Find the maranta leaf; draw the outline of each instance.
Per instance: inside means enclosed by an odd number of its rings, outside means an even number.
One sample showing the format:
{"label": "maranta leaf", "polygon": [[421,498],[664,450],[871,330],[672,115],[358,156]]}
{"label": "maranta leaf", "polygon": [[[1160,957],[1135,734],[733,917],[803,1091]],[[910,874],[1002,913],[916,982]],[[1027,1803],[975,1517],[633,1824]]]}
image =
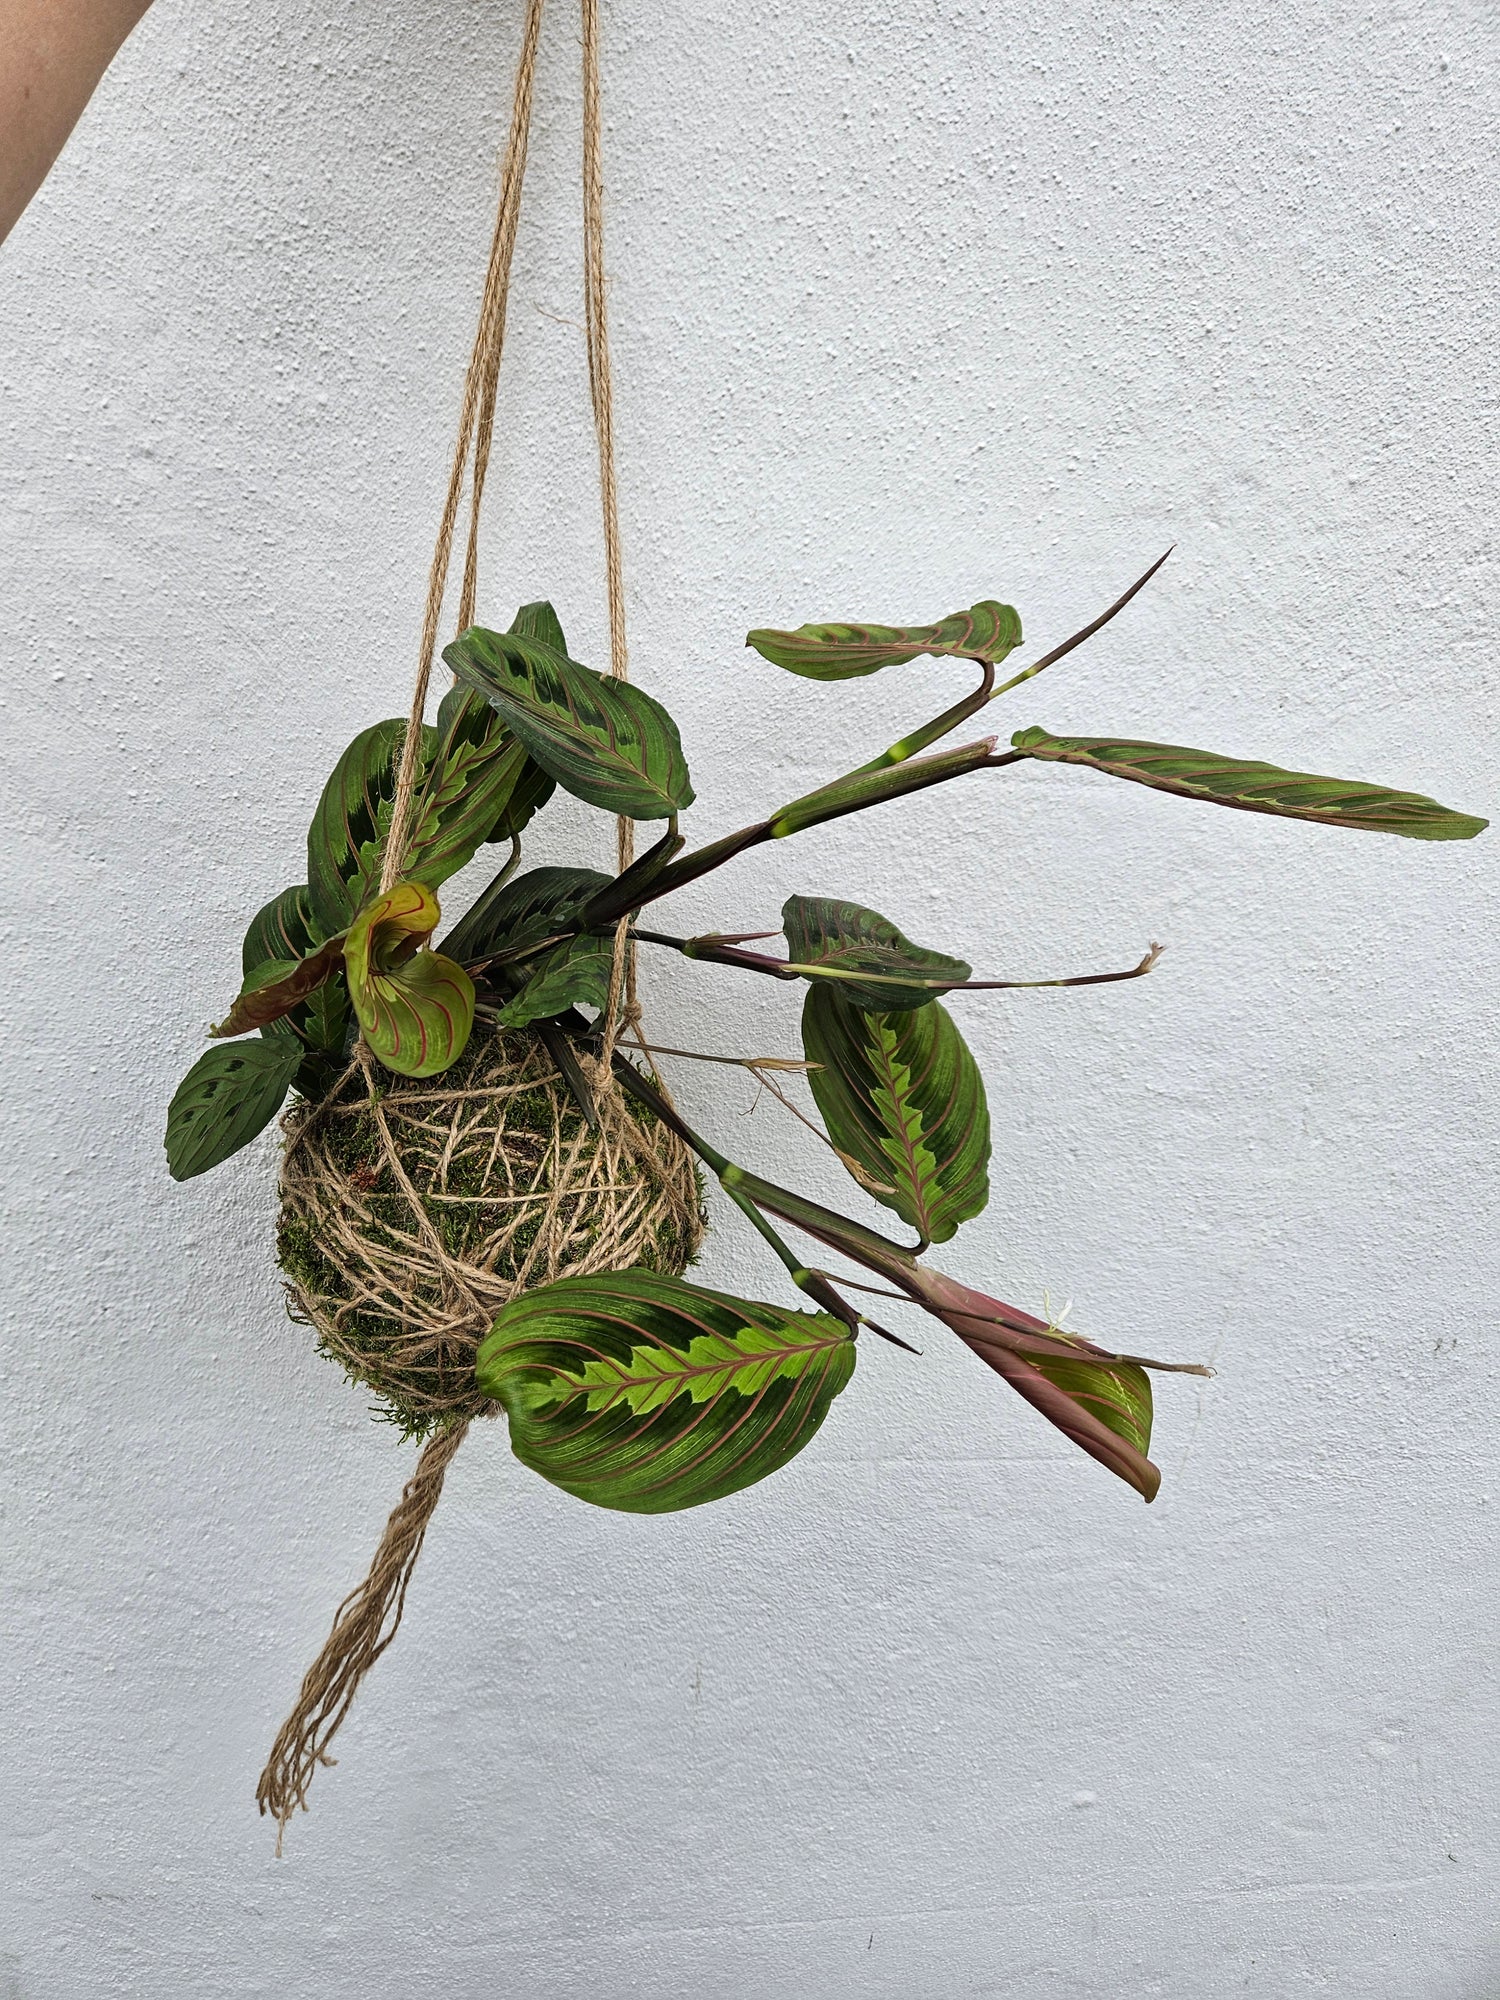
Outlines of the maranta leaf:
{"label": "maranta leaf", "polygon": [[640,1269],[561,1281],[521,1295],[501,1311],[478,1354],[480,1389],[505,1406],[515,1455],[561,1488],[598,1505],[646,1514],[703,1504],[741,1489],[777,1470],[808,1443],[854,1370],[855,1348],[849,1328],[827,1314],[790,1311],[713,1292],[671,1277]]}
{"label": "maranta leaf", "polygon": [[249,1142],[272,1120],[285,1098],[304,1055],[300,1042],[290,1038],[255,1040],[211,1047],[196,1061],[175,1092],[168,1110],[165,1143],[171,1177],[179,1183],[209,1170]]}
{"label": "maranta leaf", "polygon": [[1154,1409],[1147,1367],[1139,1358],[1109,1353],[1090,1342],[924,1266],[915,1267],[916,1293],[924,1307],[950,1327],[972,1351],[1076,1445],[1151,1502],[1160,1488],[1160,1472],[1148,1457]]}
{"label": "maranta leaf", "polygon": [[527,751],[488,702],[470,689],[456,688],[440,704],[436,749],[425,787],[417,801],[401,872],[435,887],[462,868],[507,819],[518,788],[532,779],[535,768]]}
{"label": "maranta leaf", "polygon": [[607,1004],[612,972],[613,938],[581,934],[560,941],[535,958],[520,962],[514,971],[525,976],[525,983],[498,1015],[502,1025],[519,1026],[557,1016],[578,1003],[603,1011]]}
{"label": "maranta leaf", "polygon": [[248,974],[226,1018],[209,1030],[215,1038],[235,1037],[274,1023],[305,1002],[341,968],[344,939],[339,935],[316,948],[305,958],[295,961],[265,961]]}
{"label": "maranta leaf", "polygon": [[[434,887],[465,864],[482,844],[517,837],[555,789],[555,782],[531,757],[495,708],[480,692],[458,681],[442,700],[437,717],[437,750],[400,872]],[[511,627],[511,633],[566,651],[561,625],[550,603],[538,602],[521,607]]]}
{"label": "maranta leaf", "polygon": [[[897,1011],[924,1007],[945,990],[971,978],[969,964],[914,944],[880,914],[841,899],[792,896],[783,907],[782,921],[790,962],[807,977],[834,980],[842,997],[854,1006],[879,1011]],[[938,983],[903,985],[897,982],[901,973],[912,973],[914,980]],[[879,974],[879,983],[861,983],[855,974]]]}
{"label": "maranta leaf", "polygon": [[445,949],[468,964],[476,964],[502,951],[511,951],[565,931],[589,897],[608,885],[612,878],[596,870],[566,866],[551,866],[530,870],[481,897],[444,940]]}
{"label": "maranta leaf", "polygon": [[[407,724],[394,717],[360,732],[340,758],[321,795],[308,835],[308,893],[312,916],[325,938],[344,931],[378,886],[396,784],[396,769]],[[436,745],[436,731],[424,729],[424,769]]]}
{"label": "maranta leaf", "polygon": [[436,897],[422,884],[407,881],[372,899],[351,925],[344,950],[350,996],[366,1040],[378,1059],[397,1074],[424,1078],[444,1071],[462,1053],[472,1028],[475,996],[473,985],[464,969],[445,956],[423,948],[441,915]]}
{"label": "maranta leaf", "polygon": [[859,1169],[854,1175],[874,1198],[900,1215],[926,1241],[945,1242],[963,1221],[981,1212],[988,1198],[989,1118],[982,1079],[970,1051],[946,1010],[935,1001],[914,1011],[870,1013],[851,1005],[827,985],[812,985],[803,1004],[802,1035],[812,1093],[836,1148]]}
{"label": "maranta leaf", "polygon": [[987,599],[931,625],[898,627],[870,624],[821,623],[804,625],[794,631],[759,629],[749,632],[746,643],[769,661],[795,673],[822,681],[859,677],[925,655],[956,656],[998,663],[1022,643],[1021,620],[1013,607]]}
{"label": "maranta leaf", "polygon": [[1472,839],[1489,824],[1485,819],[1449,810],[1430,798],[1370,784],[1293,772],[1260,762],[1232,759],[1188,748],[1123,739],[1055,737],[1039,727],[1016,732],[1012,747],[1039,760],[1078,764],[1146,786],[1239,809],[1427,840]]}
{"label": "maranta leaf", "polygon": [[538,639],[472,627],[446,648],[443,657],[460,681],[474,688],[494,706],[541,767],[570,792],[602,810],[645,821],[668,817],[691,804],[694,796],[675,723],[660,704],[631,684],[595,673]]}
{"label": "maranta leaf", "polygon": [[271,961],[292,962],[306,957],[324,941],[324,934],[314,918],[307,884],[299,884],[288,888],[261,908],[248,926],[242,946],[242,972],[247,977]]}

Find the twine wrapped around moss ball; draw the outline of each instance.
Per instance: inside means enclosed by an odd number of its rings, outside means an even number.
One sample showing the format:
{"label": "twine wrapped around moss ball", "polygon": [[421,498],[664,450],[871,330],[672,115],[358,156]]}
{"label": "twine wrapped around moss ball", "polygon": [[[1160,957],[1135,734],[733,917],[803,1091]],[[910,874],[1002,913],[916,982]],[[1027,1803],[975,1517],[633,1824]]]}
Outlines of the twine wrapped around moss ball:
{"label": "twine wrapped around moss ball", "polygon": [[[623,919],[617,931],[600,1062],[578,1055],[596,1097],[597,1127],[591,1125],[535,1035],[477,1029],[460,1061],[431,1082],[391,1079],[364,1050],[329,1096],[287,1117],[279,1248],[293,1312],[316,1328],[320,1345],[381,1398],[396,1423],[427,1440],[362,1582],[342,1603],[261,1774],[256,1799],[285,1832],[369,1668],[394,1638],[424,1535],[453,1457],[474,1417],[490,1407],[478,1391],[473,1360],[496,1314],[515,1294],[562,1277],[642,1266],[678,1275],[695,1256],[705,1226],[696,1165],[677,1136],[623,1099],[609,1060],[617,1033],[638,1020],[633,953]],[[490,452],[510,275],[526,163],[543,0],[528,0],[480,320],[465,382],[460,428],[428,584],[419,662],[383,856],[381,890],[398,879],[413,809],[427,699],[466,467],[473,465],[458,631],[474,623],[478,526]],[[628,679],[604,262],[598,2],[582,0],[585,292],[589,381],[598,448],[612,678]],[[616,818],[619,870],[629,868],[635,846],[632,820]]]}
{"label": "twine wrapped around moss ball", "polygon": [[488,1408],[475,1380],[475,1352],[500,1309],[517,1293],[558,1279],[640,1266],[679,1275],[695,1257],[702,1235],[701,1193],[692,1158],[674,1134],[597,1081],[598,1130],[592,1129],[542,1043],[532,1032],[477,1029],[460,1062],[437,1078],[415,1081],[393,1077],[363,1055],[327,1099],[297,1106],[287,1117],[278,1246],[293,1316],[315,1328],[320,1348],[380,1398],[392,1420],[413,1437],[479,1415]]}
{"label": "twine wrapped around moss ball", "polygon": [[428,1440],[361,1583],[345,1598],[272,1748],[257,1791],[260,1808],[278,1821],[278,1845],[351,1705],[361,1680],[396,1635],[410,1581],[451,1460],[474,1417],[493,1409],[476,1387],[475,1353],[500,1309],[518,1293],[559,1279],[640,1266],[679,1275],[695,1257],[704,1229],[701,1186],[693,1159],[674,1133],[623,1098],[607,1066],[578,1057],[593,1090],[598,1123],[593,1127],[535,1034],[478,1027],[461,1059],[438,1078],[416,1081],[391,1076],[362,1049],[337,1087],[324,1100],[298,1104],[286,1117],[279,1246],[292,1315],[316,1329],[320,1348],[378,1395],[394,1423]]}

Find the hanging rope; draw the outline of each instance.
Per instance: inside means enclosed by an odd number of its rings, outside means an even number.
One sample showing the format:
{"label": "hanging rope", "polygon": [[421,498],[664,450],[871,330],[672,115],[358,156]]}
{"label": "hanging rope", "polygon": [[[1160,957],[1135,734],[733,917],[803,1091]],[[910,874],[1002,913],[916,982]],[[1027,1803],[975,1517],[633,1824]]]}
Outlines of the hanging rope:
{"label": "hanging rope", "polygon": [[[581,0],[583,103],[583,210],[587,357],[597,445],[609,620],[611,676],[628,679],[623,564],[619,523],[603,223],[602,124],[598,0]],[[635,948],[628,940],[628,922],[623,918],[617,927],[599,1070],[601,1088],[613,1088],[612,1055],[620,1031],[638,1025],[640,1014],[636,988]],[[634,822],[622,815],[617,820],[617,861],[622,873],[634,858]]]}
{"label": "hanging rope", "polygon": [[[466,472],[471,492],[457,629],[473,624],[476,594],[478,527],[490,455],[512,267],[528,149],[543,0],[528,0],[509,131],[501,168],[499,199],[477,330],[466,373],[458,434],[429,578],[417,673],[399,767],[380,888],[395,884],[407,842],[421,762],[422,733]],[[339,1607],[329,1637],[303,1682],[297,1702],[277,1737],[258,1787],[259,1808],[278,1820],[278,1850],[291,1813],[306,1806],[308,1789],[364,1678],[395,1636],[403,1615],[407,1588],[450,1463],[469,1427],[467,1415],[431,1437],[389,1520],[368,1575]],[[581,0],[583,64],[583,208],[587,357],[598,454],[610,639],[610,674],[628,678],[623,572],[616,478],[604,243],[598,0]],[[601,1098],[614,1090],[611,1059],[618,1034],[639,1024],[634,951],[625,918],[616,929],[601,1056],[592,1069]],[[617,862],[622,871],[634,857],[633,823],[623,815],[617,819]],[[638,1151],[640,1138],[631,1119],[622,1118],[622,1130]]]}
{"label": "hanging rope", "polygon": [[304,1678],[296,1704],[278,1734],[256,1790],[260,1811],[276,1817],[278,1856],[289,1819],[299,1807],[305,1810],[307,1790],[320,1765],[333,1765],[327,1749],[348,1712],[364,1675],[390,1644],[400,1625],[410,1578],[421,1551],[426,1528],[441,1495],[448,1466],[470,1427],[467,1420],[438,1433],[425,1447],[388,1523],[366,1578],[339,1605],[328,1640]]}
{"label": "hanging rope", "polygon": [[508,141],[501,169],[499,202],[476,335],[466,375],[459,428],[443,512],[430,572],[418,667],[399,770],[381,878],[381,890],[391,888],[398,874],[406,843],[420,761],[422,731],[466,470],[473,446],[473,475],[458,629],[472,624],[476,586],[478,524],[491,447],[496,391],[503,349],[510,278],[528,149],[535,73],[544,0],[528,0]]}
{"label": "hanging rope", "polygon": [[[466,469],[473,447],[473,475],[459,627],[472,623],[479,515],[490,452],[496,387],[503,347],[510,278],[528,149],[543,0],[528,0],[508,137],[501,168],[499,198],[477,330],[465,379],[458,436],[430,573],[417,674],[399,770],[381,879],[382,890],[393,885],[404,852],[418,775],[424,718]],[[261,1811],[278,1819],[278,1853],[291,1813],[305,1807],[308,1788],[354,1698],[361,1681],[395,1636],[403,1615],[406,1590],[451,1459],[468,1430],[465,1420],[435,1435],[426,1445],[391,1517],[366,1578],[338,1609],[332,1629],[274,1743],[256,1792]]]}

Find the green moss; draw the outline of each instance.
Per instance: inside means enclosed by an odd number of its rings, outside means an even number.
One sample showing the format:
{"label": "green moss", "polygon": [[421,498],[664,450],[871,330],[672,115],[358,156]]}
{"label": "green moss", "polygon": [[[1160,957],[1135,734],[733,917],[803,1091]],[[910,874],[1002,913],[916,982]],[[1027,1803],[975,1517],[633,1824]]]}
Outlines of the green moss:
{"label": "green moss", "polygon": [[[368,1308],[348,1310],[355,1291],[306,1217],[284,1205],[276,1245],[281,1266],[312,1324],[338,1313],[339,1349],[320,1331],[319,1348],[378,1399],[375,1414],[411,1437],[423,1437],[480,1407],[471,1366],[431,1357],[431,1365],[413,1363],[398,1352],[411,1343],[410,1329],[399,1319]],[[503,1173],[488,1174],[489,1137],[445,1152],[403,1149],[402,1162],[449,1257],[469,1262],[510,1223],[516,1225],[492,1267],[501,1284],[514,1280],[537,1236],[549,1189],[539,1185],[536,1206],[516,1221],[515,1202],[488,1202],[483,1197],[512,1193]],[[391,1173],[375,1123],[355,1080],[343,1110],[319,1123],[336,1174],[351,1184],[348,1212],[363,1212],[359,1234],[376,1262],[412,1235],[410,1203]],[[590,1144],[582,1114],[571,1100],[539,1088],[520,1091],[506,1101],[504,1146],[523,1186],[557,1139],[565,1152],[578,1140]],[[477,1033],[459,1063],[435,1082],[405,1087],[393,1078],[384,1105],[397,1131],[412,1113],[402,1098],[439,1089],[457,1092],[477,1086],[500,1065],[519,1067],[533,1051],[526,1036]],[[691,1261],[695,1243],[670,1211],[663,1210],[660,1229],[639,1260],[651,1269],[679,1275]],[[573,1249],[574,1258],[584,1255],[597,1237],[591,1234]],[[703,1182],[695,1165],[696,1207],[702,1211]],[[436,1104],[423,1114],[442,1122],[448,1114]],[[434,1414],[429,1399],[452,1405],[448,1414]],[[658,1123],[649,1112],[636,1113],[648,1131]],[[435,1272],[428,1296],[436,1302],[439,1290]]]}

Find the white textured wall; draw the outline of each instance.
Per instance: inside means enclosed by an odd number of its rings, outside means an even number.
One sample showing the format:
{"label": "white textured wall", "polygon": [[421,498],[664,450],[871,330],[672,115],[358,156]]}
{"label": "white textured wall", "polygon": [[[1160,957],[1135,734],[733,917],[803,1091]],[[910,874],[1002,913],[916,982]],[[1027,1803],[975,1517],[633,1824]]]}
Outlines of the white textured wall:
{"label": "white textured wall", "polygon": [[[1433,848],[1225,814],[1037,767],[787,844],[681,899],[684,925],[761,928],[791,890],[846,892],[998,975],[1115,966],[1160,936],[1171,951],[1146,985],[963,1002],[997,1117],[993,1207],[944,1254],[955,1272],[1138,1349],[1214,1360],[1218,1379],[1160,1388],[1161,1502],[1147,1511],[934,1329],[919,1362],[874,1345],[814,1446],[778,1479],[713,1508],[656,1521],[590,1511],[519,1468],[497,1426],[460,1455],[393,1651],[372,1677],[281,1863],[251,1797],[266,1744],[411,1461],[278,1308],[270,1139],[210,1179],[174,1188],[159,1152],[163,1104],[234,981],[242,922],[291,878],[316,786],[355,729],[403,706],[492,198],[494,153],[520,19],[517,0],[159,0],[0,260],[0,636],[6,667],[5,1211],[2,2000],[398,1999],[421,1989],[463,2000],[955,2000],[964,1995],[1486,2000],[1500,1990],[1494,1111],[1500,840]],[[1020,5],[1008,0],[616,0],[606,14],[611,240],[634,663],[680,718],[708,834],[810,786],[956,692],[947,669],[819,690],[742,651],[746,626],[816,617],[923,618],[996,593],[1046,642],[1072,628],[1175,539],[1168,571],[1105,638],[1012,703],[1006,725],[1142,734],[1412,785],[1479,812],[1500,804],[1493,627],[1496,26],[1484,4]],[[548,29],[481,613],[551,593],[583,658],[600,661],[604,626],[576,285],[576,21],[564,6]],[[792,1050],[796,994],[671,964],[650,986],[661,1039]],[[699,1070],[681,1093],[742,1158],[816,1178],[823,1164],[778,1112]],[[781,1297],[778,1272],[719,1211],[708,1276]],[[603,834],[567,801],[545,820],[563,858],[602,858]]]}

